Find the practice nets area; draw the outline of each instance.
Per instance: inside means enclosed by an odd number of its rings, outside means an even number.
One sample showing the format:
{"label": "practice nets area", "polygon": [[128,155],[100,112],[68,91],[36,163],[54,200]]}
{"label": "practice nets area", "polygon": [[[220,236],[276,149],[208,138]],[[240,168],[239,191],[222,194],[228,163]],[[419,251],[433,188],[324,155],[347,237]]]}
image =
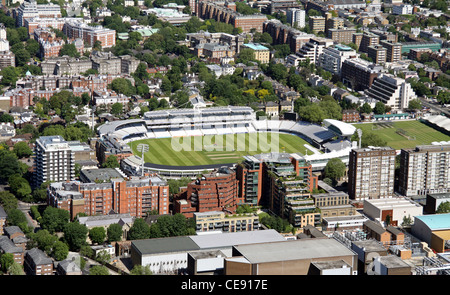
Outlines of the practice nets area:
{"label": "practice nets area", "polygon": [[426,124],[416,120],[412,121],[381,122],[379,123],[373,123],[353,124],[357,129],[361,129],[365,133],[375,133],[382,139],[386,141],[386,145],[396,149],[409,148],[413,148],[420,145],[429,145],[435,142],[448,141],[450,140],[450,136],[447,135],[431,127]]}

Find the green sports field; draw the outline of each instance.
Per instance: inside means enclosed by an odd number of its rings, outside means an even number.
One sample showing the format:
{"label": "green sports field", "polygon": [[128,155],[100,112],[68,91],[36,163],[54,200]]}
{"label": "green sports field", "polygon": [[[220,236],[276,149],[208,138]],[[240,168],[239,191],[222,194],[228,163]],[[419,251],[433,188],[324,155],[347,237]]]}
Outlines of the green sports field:
{"label": "green sports field", "polygon": [[136,147],[140,144],[148,144],[148,151],[144,155],[145,162],[156,164],[174,166],[189,166],[232,163],[236,163],[242,160],[243,156],[277,151],[291,153],[312,154],[313,152],[309,150],[303,145],[308,143],[299,137],[287,134],[276,134],[272,139],[272,133],[254,133],[250,134],[211,135],[187,137],[181,137],[139,140],[129,143],[134,154],[140,157],[141,154]]}
{"label": "green sports field", "polygon": [[433,142],[446,141],[450,141],[450,136],[446,135],[431,127],[419,121],[400,121],[396,122],[393,122],[353,124],[357,129],[361,129],[363,132],[368,132],[375,133],[388,143],[386,144],[394,149],[413,148],[419,145],[428,145]]}

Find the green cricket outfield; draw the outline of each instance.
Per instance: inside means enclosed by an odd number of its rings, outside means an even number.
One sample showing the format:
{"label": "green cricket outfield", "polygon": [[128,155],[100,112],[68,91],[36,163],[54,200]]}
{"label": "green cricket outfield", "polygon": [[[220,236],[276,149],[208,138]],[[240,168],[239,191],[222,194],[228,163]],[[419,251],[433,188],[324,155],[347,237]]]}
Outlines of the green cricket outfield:
{"label": "green cricket outfield", "polygon": [[144,153],[144,158],[145,162],[162,165],[175,166],[190,166],[235,163],[240,162],[244,156],[270,152],[284,152],[289,153],[312,154],[313,152],[304,146],[309,143],[298,136],[280,133],[244,133],[240,134],[216,135],[164,138],[138,140],[129,143],[133,153],[141,158],[141,153],[137,148],[139,144],[148,144],[148,151]]}

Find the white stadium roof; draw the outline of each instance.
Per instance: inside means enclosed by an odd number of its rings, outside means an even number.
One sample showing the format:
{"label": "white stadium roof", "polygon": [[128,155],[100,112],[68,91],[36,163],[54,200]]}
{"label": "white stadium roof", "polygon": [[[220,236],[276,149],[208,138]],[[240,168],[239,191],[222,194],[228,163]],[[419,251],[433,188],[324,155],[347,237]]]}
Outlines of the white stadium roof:
{"label": "white stadium roof", "polygon": [[329,128],[333,131],[338,133],[339,135],[344,136],[351,136],[355,133],[356,129],[353,125],[346,123],[345,122],[333,119],[324,119],[324,125]]}
{"label": "white stadium roof", "polygon": [[446,130],[450,131],[450,119],[445,116],[440,115],[436,115],[434,116],[430,116],[425,119],[426,120],[431,123]]}

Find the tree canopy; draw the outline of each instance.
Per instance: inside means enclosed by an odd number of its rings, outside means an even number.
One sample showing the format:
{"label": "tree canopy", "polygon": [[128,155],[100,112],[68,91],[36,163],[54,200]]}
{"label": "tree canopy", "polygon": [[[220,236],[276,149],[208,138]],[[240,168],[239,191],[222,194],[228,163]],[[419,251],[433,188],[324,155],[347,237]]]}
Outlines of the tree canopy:
{"label": "tree canopy", "polygon": [[24,141],[20,141],[15,144],[13,148],[14,153],[16,154],[18,158],[27,158],[31,156],[33,152],[32,151],[28,144]]}
{"label": "tree canopy", "polygon": [[70,250],[72,251],[76,251],[80,250],[81,247],[86,244],[86,240],[88,232],[88,230],[86,226],[77,222],[71,222],[67,224],[66,224],[63,231],[64,235],[64,240],[68,245]]}
{"label": "tree canopy", "polygon": [[150,229],[149,225],[145,222],[145,220],[141,218],[137,218],[134,222],[130,229],[128,233],[128,239],[131,240],[146,239],[150,237]]}
{"label": "tree canopy", "polygon": [[2,180],[4,181],[8,179],[11,175],[22,175],[23,171],[20,162],[19,162],[15,153],[11,151],[4,149],[0,149],[0,181]]}
{"label": "tree canopy", "polygon": [[65,226],[69,223],[70,217],[70,215],[68,211],[63,209],[56,208],[49,206],[43,211],[41,222],[41,224],[42,228],[48,230],[50,233],[59,232],[63,231]]}
{"label": "tree canopy", "polygon": [[61,49],[59,55],[62,56],[66,55],[72,57],[79,57],[80,55],[78,51],[77,50],[76,46],[73,44],[67,43],[69,44],[64,44]]}
{"label": "tree canopy", "polygon": [[113,224],[111,224],[107,229],[107,238],[109,242],[121,241],[123,233],[122,227],[119,224],[115,223]]}
{"label": "tree canopy", "polygon": [[445,202],[441,202],[438,207],[436,211],[436,213],[440,214],[445,213],[450,213],[450,202],[448,201],[443,201]]}
{"label": "tree canopy", "polygon": [[337,158],[333,158],[328,161],[324,169],[325,178],[326,177],[332,179],[333,183],[336,183],[340,178],[344,176],[346,167],[345,163],[343,163],[341,159]]}
{"label": "tree canopy", "polygon": [[[364,131],[362,135],[361,142],[361,147],[375,146],[378,147],[386,146],[387,142],[380,137],[380,136],[373,132],[368,131]],[[350,140],[355,141],[359,141],[359,137],[355,131],[355,133]]]}
{"label": "tree canopy", "polygon": [[89,230],[89,237],[93,243],[98,244],[100,244],[104,242],[106,237],[106,232],[104,228],[105,227],[95,227]]}

